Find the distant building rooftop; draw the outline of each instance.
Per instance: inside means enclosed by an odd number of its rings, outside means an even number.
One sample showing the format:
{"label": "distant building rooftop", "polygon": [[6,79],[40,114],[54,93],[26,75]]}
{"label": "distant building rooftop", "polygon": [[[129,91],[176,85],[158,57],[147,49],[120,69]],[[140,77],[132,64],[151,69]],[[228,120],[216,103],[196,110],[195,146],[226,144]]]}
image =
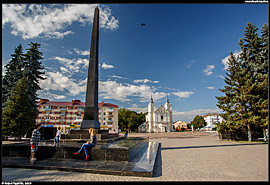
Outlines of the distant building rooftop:
{"label": "distant building rooftop", "polygon": [[[81,102],[80,100],[72,100],[71,102],[57,101],[50,101],[47,99],[40,99],[40,101],[36,104],[41,105],[45,105],[62,106],[83,106],[83,107],[85,106],[85,102]],[[98,103],[98,107],[117,107],[119,106],[114,104],[108,103],[107,103],[101,102],[103,103]]]}

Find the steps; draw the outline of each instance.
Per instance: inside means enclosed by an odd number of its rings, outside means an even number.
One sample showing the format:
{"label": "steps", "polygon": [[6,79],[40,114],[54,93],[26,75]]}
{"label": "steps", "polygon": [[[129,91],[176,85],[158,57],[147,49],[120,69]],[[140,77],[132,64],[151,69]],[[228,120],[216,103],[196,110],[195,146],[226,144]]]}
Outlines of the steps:
{"label": "steps", "polygon": [[[131,161],[140,151],[144,147],[148,144],[148,140],[141,138],[129,138],[126,140],[119,140],[111,143],[103,144],[98,144],[94,147],[88,150],[90,156],[92,160],[119,161]],[[82,144],[80,143],[69,142],[65,143],[65,142],[60,144],[60,147],[54,147],[52,142],[40,142],[36,156],[39,159],[53,158],[70,159],[85,159],[84,151],[81,152],[81,155],[77,156],[72,154],[77,151],[81,148]],[[22,157],[30,157],[30,145],[27,141],[27,143],[15,144],[6,144],[2,145],[3,156]]]}
{"label": "steps", "polygon": [[31,163],[28,157],[20,157],[2,156],[2,168],[22,168],[50,170],[56,170],[78,172],[104,174],[112,175],[129,176],[152,177],[156,175],[155,169],[161,168],[161,166],[157,166],[158,154],[160,152],[161,144],[157,142],[148,142],[146,146],[141,149],[139,154],[130,161],[89,161],[85,162],[84,160],[72,159],[48,158],[36,161]]}

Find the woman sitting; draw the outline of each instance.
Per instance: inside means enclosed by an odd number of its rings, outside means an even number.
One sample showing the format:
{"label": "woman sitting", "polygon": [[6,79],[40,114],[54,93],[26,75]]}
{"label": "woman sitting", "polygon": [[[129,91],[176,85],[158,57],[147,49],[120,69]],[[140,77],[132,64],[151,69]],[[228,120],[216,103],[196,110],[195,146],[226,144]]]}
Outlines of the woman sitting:
{"label": "woman sitting", "polygon": [[97,143],[96,134],[93,128],[90,128],[89,130],[90,138],[90,142],[88,142],[82,145],[82,146],[79,151],[74,153],[75,155],[79,155],[82,150],[84,149],[85,155],[86,155],[86,159],[85,160],[87,161],[89,157],[87,150],[89,148],[95,147],[96,143]]}

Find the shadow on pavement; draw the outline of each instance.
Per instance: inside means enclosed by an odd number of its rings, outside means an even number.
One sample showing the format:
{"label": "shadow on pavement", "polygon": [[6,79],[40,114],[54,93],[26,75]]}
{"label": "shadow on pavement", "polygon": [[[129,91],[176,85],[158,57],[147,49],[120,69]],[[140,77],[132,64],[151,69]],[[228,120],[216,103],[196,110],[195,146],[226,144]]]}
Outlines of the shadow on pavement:
{"label": "shadow on pavement", "polygon": [[200,148],[204,148],[219,147],[225,147],[234,146],[238,146],[253,145],[260,145],[269,144],[267,143],[247,143],[245,144],[239,144],[223,145],[216,145],[200,146],[194,146],[178,147],[167,147],[161,148],[161,150],[165,150],[178,149],[185,149]]}

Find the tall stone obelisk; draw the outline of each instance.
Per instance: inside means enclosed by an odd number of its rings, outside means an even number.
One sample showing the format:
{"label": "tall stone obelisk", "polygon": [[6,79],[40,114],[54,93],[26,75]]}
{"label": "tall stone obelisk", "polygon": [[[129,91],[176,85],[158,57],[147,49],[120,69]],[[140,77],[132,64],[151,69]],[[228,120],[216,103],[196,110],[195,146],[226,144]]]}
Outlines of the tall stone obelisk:
{"label": "tall stone obelisk", "polygon": [[87,84],[86,95],[86,99],[84,111],[84,115],[83,120],[81,124],[81,129],[87,129],[89,128],[100,129],[100,124],[98,120],[98,56],[99,34],[99,9],[100,8],[96,7],[94,12],[94,16],[92,32],[91,44],[90,53]]}

